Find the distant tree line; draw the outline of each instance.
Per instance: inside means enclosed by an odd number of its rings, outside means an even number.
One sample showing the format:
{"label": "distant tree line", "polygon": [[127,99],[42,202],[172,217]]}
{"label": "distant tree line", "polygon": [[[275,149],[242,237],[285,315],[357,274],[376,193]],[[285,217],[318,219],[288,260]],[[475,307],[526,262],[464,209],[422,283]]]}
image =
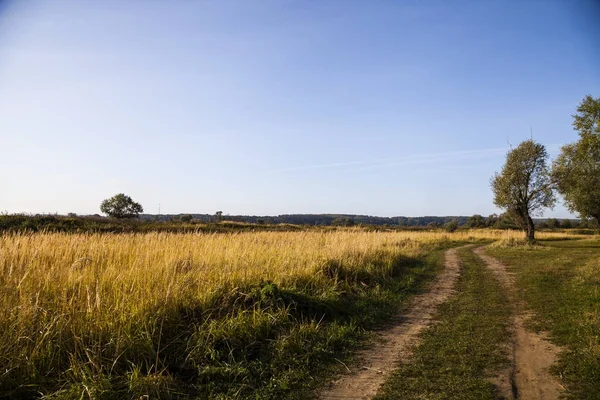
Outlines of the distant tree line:
{"label": "distant tree line", "polygon": [[[360,225],[365,226],[396,227],[444,228],[448,223],[456,222],[457,227],[470,228],[520,229],[507,214],[492,214],[486,217],[478,214],[471,216],[436,216],[414,217],[385,217],[345,214],[288,214],[290,215],[266,216],[236,215],[220,215],[220,220],[225,222],[229,221],[241,223],[262,224],[284,224],[322,226],[353,226]],[[170,222],[174,221],[187,222],[208,223],[220,221],[214,215],[205,214],[154,215],[148,214],[142,214],[140,220]],[[541,228],[593,228],[597,225],[590,220],[565,219],[559,220],[552,218],[535,218],[534,223]],[[557,221],[556,225],[553,221]]]}
{"label": "distant tree line", "polygon": [[[374,229],[444,229],[450,232],[460,228],[520,229],[507,214],[499,215],[493,214],[487,217],[479,215],[454,217],[375,217],[351,215],[341,216],[305,215],[281,216],[223,216],[221,221],[216,220],[214,215],[206,214],[156,215],[143,214],[138,218],[114,218],[97,215],[80,216],[70,212],[67,216],[57,215],[0,214],[0,232],[36,231],[67,232],[111,232],[115,233],[136,232],[224,232],[250,230],[297,230],[306,227],[338,227],[357,226],[370,227]],[[546,229],[562,229],[577,228],[598,229],[594,220],[558,220],[550,217],[549,219],[534,219],[537,228]],[[303,221],[302,225],[292,222]],[[401,218],[402,224],[397,219]]]}
{"label": "distant tree line", "polygon": [[142,214],[138,217],[143,220],[154,221],[192,221],[206,223],[212,222],[225,221],[260,224],[287,224],[321,226],[345,226],[364,225],[383,226],[408,227],[440,227],[455,219],[460,226],[465,225],[470,217],[466,216],[440,216],[406,217],[402,216],[392,217],[383,217],[363,215],[341,214],[286,214],[274,216],[232,215],[227,215],[221,214],[218,218],[212,214],[196,214],[162,215]]}
{"label": "distant tree line", "polygon": [[209,233],[220,232],[257,231],[291,231],[303,229],[299,226],[287,224],[275,225],[259,225],[251,223],[241,223],[224,221],[220,223],[208,222],[210,223],[195,224],[193,220],[187,223],[179,220],[165,220],[161,221],[130,218],[119,219],[97,215],[81,216],[70,213],[70,215],[50,215],[0,214],[0,232],[42,232],[99,233],[170,232],[175,233],[198,232],[205,232]]}

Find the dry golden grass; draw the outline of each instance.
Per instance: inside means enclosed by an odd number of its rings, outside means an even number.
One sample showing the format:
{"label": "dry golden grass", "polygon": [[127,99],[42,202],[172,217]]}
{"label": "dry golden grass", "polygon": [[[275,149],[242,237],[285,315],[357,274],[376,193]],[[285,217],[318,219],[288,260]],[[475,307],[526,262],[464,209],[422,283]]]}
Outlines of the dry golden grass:
{"label": "dry golden grass", "polygon": [[[422,244],[446,240],[505,239],[521,237],[521,232],[484,230],[461,231],[450,234],[443,232],[364,232],[360,228],[329,232],[310,231],[300,232],[266,232],[227,234],[77,234],[16,234],[0,236],[0,308],[19,311],[0,314],[0,326],[5,326],[9,322],[21,326],[30,325],[33,315],[50,311],[55,315],[88,315],[97,322],[104,320],[109,324],[120,318],[131,320],[132,316],[149,308],[157,307],[183,296],[203,301],[224,288],[264,279],[289,286],[301,277],[303,281],[320,279],[320,275],[314,273],[328,261],[335,260],[350,266],[360,266],[374,251],[383,252],[392,258],[401,253],[413,255],[419,252]],[[566,237],[565,233],[539,233],[540,238]]]}
{"label": "dry golden grass", "polygon": [[[223,293],[264,280],[286,287],[309,285],[326,293],[332,282],[321,272],[327,263],[335,262],[347,268],[362,268],[374,258],[393,260],[401,256],[418,257],[429,243],[521,237],[521,232],[483,230],[461,231],[450,234],[443,232],[368,232],[355,228],[335,231],[259,232],[224,234],[65,234],[57,233],[0,235],[0,322],[0,388],[10,380],[34,377],[59,369],[75,375],[76,380],[87,374],[108,373],[132,346],[147,347],[146,351],[156,353],[158,370],[158,346],[152,339],[163,326],[167,310],[185,307],[190,304],[205,305]],[[77,369],[76,364],[65,365],[64,351],[69,352],[69,357],[86,360],[85,373]],[[566,237],[564,233],[540,233],[539,238]]]}

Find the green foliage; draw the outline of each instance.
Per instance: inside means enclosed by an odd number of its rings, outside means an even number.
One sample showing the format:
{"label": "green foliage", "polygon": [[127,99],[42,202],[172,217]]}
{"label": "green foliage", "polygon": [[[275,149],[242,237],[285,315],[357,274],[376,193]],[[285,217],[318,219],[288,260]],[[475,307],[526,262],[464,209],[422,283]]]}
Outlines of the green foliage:
{"label": "green foliage", "polygon": [[600,227],[600,223],[598,221],[585,218],[583,219],[581,219],[579,223],[579,228],[590,229],[598,228]]}
{"label": "green foliage", "polygon": [[594,98],[590,95],[587,95],[582,101],[578,107],[576,116],[574,115],[573,127],[579,132],[582,138],[586,138],[600,135],[600,98]]}
{"label": "green foliage", "polygon": [[299,226],[287,224],[269,225],[259,225],[248,223],[222,223],[190,224],[179,221],[157,222],[152,220],[130,219],[117,219],[98,216],[88,216],[68,217],[56,215],[50,215],[0,214],[0,232],[36,232],[40,231],[51,232],[64,232],[81,233],[85,232],[104,233],[162,232],[180,233],[201,232],[212,233],[216,232],[263,231],[295,231],[303,228]]}
{"label": "green foliage", "polygon": [[478,214],[474,214],[476,215],[471,216],[467,222],[467,226],[470,228],[482,228],[487,226],[487,222],[485,218]]}
{"label": "green foliage", "polygon": [[33,216],[22,214],[7,214],[5,215],[0,215],[0,232],[7,232],[26,231],[30,232],[45,231],[71,232],[78,231],[82,223],[82,218],[62,217],[54,215],[33,215]]}
{"label": "green foliage", "polygon": [[541,215],[544,208],[553,207],[555,203],[554,189],[551,182],[547,165],[548,154],[544,146],[531,140],[527,140],[508,152],[505,164],[500,174],[496,173],[490,182],[494,195],[494,204],[502,209],[506,209],[515,222],[526,231],[526,239],[534,241],[534,227],[532,215]]}
{"label": "green foliage", "polygon": [[494,227],[495,225],[499,220],[499,216],[496,214],[492,214],[490,215],[489,215],[486,222],[488,227]]}
{"label": "green foliage", "polygon": [[120,193],[112,197],[103,201],[100,206],[100,211],[111,217],[119,219],[128,218],[134,218],[143,212],[143,207],[138,203],[133,201],[132,198],[122,193]]}
{"label": "green foliage", "polygon": [[502,213],[501,215],[496,217],[495,223],[492,226],[493,228],[498,229],[518,229],[520,228],[514,221],[510,214],[506,212],[507,213]]}
{"label": "green foliage", "polygon": [[557,185],[558,190],[564,198],[566,205],[570,211],[579,213],[582,218],[591,217],[600,222],[600,98],[593,98],[588,95],[581,102],[574,117],[573,127],[579,132],[580,138],[577,142],[563,146],[559,155],[553,164],[552,175]]}
{"label": "green foliage", "polygon": [[347,226],[345,227],[353,226],[355,225],[355,221],[350,218],[346,217],[344,218],[340,217],[333,220],[331,223],[332,226]]}
{"label": "green foliage", "polygon": [[449,221],[444,225],[444,229],[445,231],[450,233],[455,232],[458,228],[458,223],[456,219],[452,219],[454,220]]}
{"label": "green foliage", "polygon": [[560,226],[563,229],[568,229],[573,228],[573,224],[570,219],[565,219],[561,221]]}
{"label": "green foliage", "polygon": [[192,215],[188,214],[185,214],[180,216],[179,220],[182,222],[188,223],[192,221],[193,218]]}

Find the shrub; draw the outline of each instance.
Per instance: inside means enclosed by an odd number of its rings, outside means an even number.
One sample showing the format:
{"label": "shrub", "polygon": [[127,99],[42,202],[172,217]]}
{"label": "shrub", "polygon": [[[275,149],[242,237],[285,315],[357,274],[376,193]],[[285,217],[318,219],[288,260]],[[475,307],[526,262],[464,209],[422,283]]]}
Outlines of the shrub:
{"label": "shrub", "polygon": [[456,219],[454,219],[452,220],[447,222],[444,226],[445,231],[446,231],[450,233],[455,232],[458,228],[458,223]]}

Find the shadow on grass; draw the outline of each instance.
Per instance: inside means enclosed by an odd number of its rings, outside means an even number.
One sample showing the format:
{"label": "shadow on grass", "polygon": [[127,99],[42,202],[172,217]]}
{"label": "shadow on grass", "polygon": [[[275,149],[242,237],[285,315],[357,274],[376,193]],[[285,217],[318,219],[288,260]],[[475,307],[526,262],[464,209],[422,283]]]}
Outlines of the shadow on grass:
{"label": "shadow on grass", "polygon": [[0,398],[37,398],[42,394],[51,399],[66,399],[88,395],[98,399],[129,399],[152,394],[153,398],[177,399],[181,398],[304,399],[325,371],[359,345],[366,331],[381,326],[395,314],[409,295],[419,292],[426,281],[433,277],[441,262],[441,251],[423,258],[399,257],[390,261],[377,252],[359,268],[330,260],[317,272],[319,279],[312,276],[299,279],[288,285],[280,286],[268,281],[234,287],[225,287],[208,301],[203,303],[192,298],[181,298],[145,311],[146,320],[142,324],[129,327],[130,331],[82,331],[58,332],[54,350],[33,369],[39,372],[34,376],[17,368],[0,377]]}

